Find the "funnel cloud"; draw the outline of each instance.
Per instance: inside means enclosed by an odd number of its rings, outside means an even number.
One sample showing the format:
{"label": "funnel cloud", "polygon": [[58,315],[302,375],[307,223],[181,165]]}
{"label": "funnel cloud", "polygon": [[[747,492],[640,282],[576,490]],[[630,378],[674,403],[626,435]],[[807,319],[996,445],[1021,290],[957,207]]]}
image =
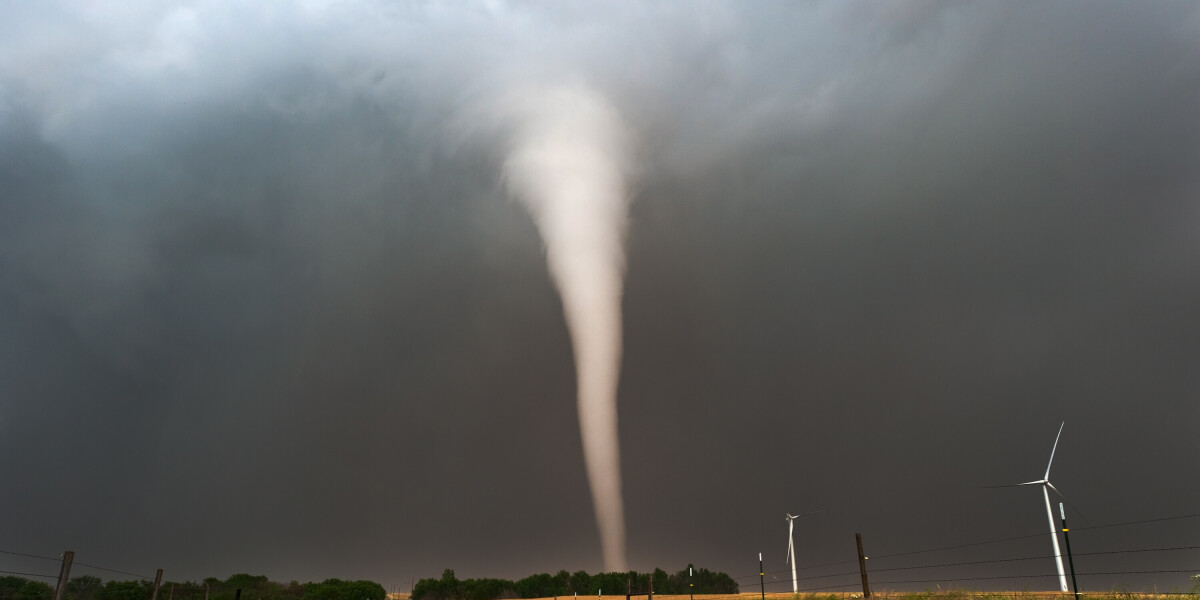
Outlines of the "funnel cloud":
{"label": "funnel cloud", "polygon": [[625,260],[622,248],[629,198],[626,187],[629,137],[617,113],[599,94],[581,85],[558,87],[540,87],[517,92],[508,99],[518,124],[503,169],[508,191],[529,210],[544,241],[549,270],[562,299],[563,309],[574,347],[579,417],[585,460],[602,544],[605,569],[611,572],[626,571],[624,510],[622,498],[617,403],[616,397],[621,361],[621,297]]}

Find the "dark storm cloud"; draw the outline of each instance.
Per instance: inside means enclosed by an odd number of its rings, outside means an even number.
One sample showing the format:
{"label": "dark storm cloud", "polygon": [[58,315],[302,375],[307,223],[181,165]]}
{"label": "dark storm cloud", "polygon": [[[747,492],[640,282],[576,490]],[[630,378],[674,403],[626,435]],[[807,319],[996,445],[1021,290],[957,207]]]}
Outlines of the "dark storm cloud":
{"label": "dark storm cloud", "polygon": [[[600,566],[576,423],[571,348],[532,222],[501,193],[495,139],[470,133],[462,115],[513,84],[585,80],[608,96],[638,134],[640,165],[629,235],[621,428],[631,567],[702,565],[744,575],[760,550],[781,570],[787,512],[829,507],[829,517],[796,525],[800,565],[852,556],[855,530],[880,554],[1042,531],[1046,523],[1036,494],[976,487],[1039,477],[1058,421],[1067,420],[1052,479],[1096,524],[1192,512],[1200,493],[1192,480],[1200,350],[1199,152],[1200,14],[1194,3],[897,3],[620,5],[605,8],[538,3],[465,5],[298,4],[8,8],[0,33],[0,469],[6,550],[48,554],[73,548],[83,562],[183,579],[251,570],[282,580],[369,576],[390,587],[451,567],[466,577]],[[1076,541],[1093,549],[1169,546],[1196,535],[1195,523]],[[1192,568],[1196,556],[1173,556],[1139,566]],[[1016,554],[1050,552],[1040,536]],[[1183,586],[1168,575],[1126,581]]]}

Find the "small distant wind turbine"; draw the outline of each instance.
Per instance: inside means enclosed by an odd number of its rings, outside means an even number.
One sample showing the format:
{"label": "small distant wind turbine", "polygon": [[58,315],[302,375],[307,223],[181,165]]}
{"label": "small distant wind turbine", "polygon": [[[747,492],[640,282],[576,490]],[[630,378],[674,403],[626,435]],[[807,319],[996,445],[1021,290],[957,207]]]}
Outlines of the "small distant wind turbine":
{"label": "small distant wind turbine", "polygon": [[825,508],[820,510],[793,516],[789,513],[785,513],[785,517],[789,524],[789,531],[788,554],[785,562],[790,562],[792,574],[793,593],[797,594],[798,590],[794,549],[793,536],[794,520],[799,517],[825,512]]}
{"label": "small distant wind turbine", "polygon": [[1049,474],[1059,438],[1065,425],[1065,420],[1061,425],[1053,447],[1047,467],[1042,479],[1038,480],[1004,486],[993,486],[997,487],[1013,487],[1037,485],[1041,486],[1046,506],[1054,554],[1061,591],[1066,593],[1068,589],[1055,523],[1048,490],[1052,490],[1065,500],[1065,496],[1049,481]]}

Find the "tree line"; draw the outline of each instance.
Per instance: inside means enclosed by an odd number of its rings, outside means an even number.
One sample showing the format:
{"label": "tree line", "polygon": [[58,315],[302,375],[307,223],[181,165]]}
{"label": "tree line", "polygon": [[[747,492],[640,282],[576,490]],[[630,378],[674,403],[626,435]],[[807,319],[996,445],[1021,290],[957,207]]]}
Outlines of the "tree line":
{"label": "tree line", "polygon": [[738,594],[738,584],[725,573],[693,568],[689,566],[673,575],[657,567],[652,573],[620,572],[589,574],[584,570],[572,573],[562,570],[554,575],[544,573],[532,575],[516,581],[486,578],[459,580],[451,569],[445,570],[439,579],[430,578],[418,580],[413,589],[411,600],[495,600],[541,598],[580,595],[624,596],[627,592],[644,595],[651,590],[656,594]]}
{"label": "tree line", "polygon": [[[209,600],[235,600],[237,590],[241,589],[241,600],[385,600],[386,592],[381,585],[368,581],[348,581],[329,579],[319,583],[300,583],[293,581],[287,584],[269,581],[267,577],[236,573],[225,580],[207,578],[201,582],[165,582],[160,586],[158,600],[205,600],[206,587]],[[69,579],[64,592],[64,600],[152,600],[153,583],[143,580],[119,581],[104,581],[97,577],[85,575]],[[15,576],[0,577],[0,600],[54,600],[54,587],[48,584]]]}

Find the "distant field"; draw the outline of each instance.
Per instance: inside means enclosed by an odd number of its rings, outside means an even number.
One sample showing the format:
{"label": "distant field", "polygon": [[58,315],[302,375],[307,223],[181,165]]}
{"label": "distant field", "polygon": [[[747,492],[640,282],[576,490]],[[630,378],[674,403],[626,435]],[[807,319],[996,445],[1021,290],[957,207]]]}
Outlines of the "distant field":
{"label": "distant field", "polygon": [[[981,592],[952,590],[940,592],[919,592],[873,591],[872,598],[886,598],[892,600],[953,600],[962,599],[1005,600],[1043,600],[1054,598],[1073,600],[1073,593],[1020,591],[1008,592]],[[1094,600],[1200,600],[1200,594],[1151,594],[1115,592],[1081,592],[1079,596]],[[769,593],[764,596],[769,600],[791,600],[796,597],[802,600],[848,600],[852,598],[861,598],[861,591],[840,593]],[[694,595],[695,600],[756,600],[763,597],[757,592],[748,592],[735,595]],[[662,595],[656,594],[654,599],[671,600],[689,600],[689,595]],[[536,600],[567,600],[574,596],[561,596],[556,598],[533,599]],[[616,596],[604,595],[611,600],[624,600],[624,595]],[[597,597],[589,595],[585,598],[589,600]],[[645,596],[634,597],[645,600]],[[581,599],[586,597],[580,594]]]}

